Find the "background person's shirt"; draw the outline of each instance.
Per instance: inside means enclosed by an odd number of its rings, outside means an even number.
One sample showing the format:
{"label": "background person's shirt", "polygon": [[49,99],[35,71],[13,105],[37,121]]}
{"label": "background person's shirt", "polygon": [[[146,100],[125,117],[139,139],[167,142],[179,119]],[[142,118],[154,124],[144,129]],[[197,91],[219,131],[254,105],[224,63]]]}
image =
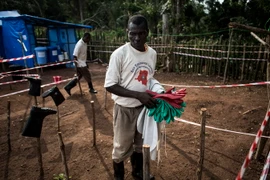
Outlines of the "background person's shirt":
{"label": "background person's shirt", "polygon": [[[155,50],[147,46],[147,50],[145,52],[141,52],[132,47],[130,43],[126,43],[126,44],[120,47],[113,52],[110,58],[108,69],[106,75],[104,87],[109,87],[117,84],[127,89],[141,92],[145,92],[147,89],[147,83],[149,79],[153,77],[155,71],[156,61],[157,55]],[[112,100],[119,105],[127,107],[136,107],[141,105],[140,101],[134,98],[123,97],[113,94],[112,95]]]}
{"label": "background person's shirt", "polygon": [[81,38],[76,44],[73,52],[73,56],[76,56],[78,61],[77,66],[80,67],[85,67],[87,66],[86,62],[87,58],[87,43],[85,43]]}

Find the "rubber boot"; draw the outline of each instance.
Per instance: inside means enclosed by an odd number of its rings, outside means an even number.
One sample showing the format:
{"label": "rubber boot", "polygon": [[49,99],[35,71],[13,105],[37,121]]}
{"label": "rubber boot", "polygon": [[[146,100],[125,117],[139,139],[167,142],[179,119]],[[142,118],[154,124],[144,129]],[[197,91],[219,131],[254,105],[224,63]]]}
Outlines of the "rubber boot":
{"label": "rubber boot", "polygon": [[69,95],[71,96],[71,92],[70,92],[72,88],[76,86],[78,80],[76,79],[74,79],[70,81],[64,88]]}
{"label": "rubber boot", "polygon": [[27,78],[30,83],[29,90],[28,94],[34,96],[40,96],[41,86],[41,79],[37,78],[39,79],[37,79],[33,77],[25,77],[26,80]]}
{"label": "rubber boot", "polygon": [[89,88],[89,92],[92,93],[97,93],[97,92],[93,87],[93,86],[92,82],[89,82],[88,84]]}
{"label": "rubber boot", "polygon": [[114,179],[117,180],[124,180],[124,163],[123,161],[119,163],[117,163],[113,161],[114,175]]}
{"label": "rubber boot", "polygon": [[42,94],[42,97],[45,98],[49,96],[51,96],[56,106],[60,105],[61,103],[65,101],[65,98],[64,97],[57,87],[58,86],[55,86],[50,89],[46,91]]}
{"label": "rubber boot", "polygon": [[[139,180],[143,180],[143,154],[141,153],[133,152],[133,153],[130,158],[132,167],[132,176],[135,178],[133,179]],[[152,175],[150,175],[150,180],[154,180],[156,178]]]}
{"label": "rubber boot", "polygon": [[24,127],[22,134],[22,136],[34,137],[39,138],[41,134],[42,126],[44,118],[48,115],[52,114],[56,114],[57,112],[58,111],[48,108],[44,108],[33,106],[30,112],[30,115]]}

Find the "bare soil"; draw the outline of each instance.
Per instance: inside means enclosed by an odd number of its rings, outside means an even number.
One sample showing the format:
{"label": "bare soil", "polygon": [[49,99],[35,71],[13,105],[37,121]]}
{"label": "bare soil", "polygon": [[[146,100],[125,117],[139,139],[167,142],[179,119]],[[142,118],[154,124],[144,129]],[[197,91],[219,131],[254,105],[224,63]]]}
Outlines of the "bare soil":
{"label": "bare soil", "polygon": [[[64,84],[59,84],[58,87],[66,99],[58,108],[61,124],[61,129],[66,151],[69,173],[73,180],[105,180],[113,179],[113,172],[111,156],[113,131],[112,130],[112,114],[113,102],[110,98],[110,93],[106,96],[103,86],[106,68],[100,64],[90,64],[90,68],[93,78],[93,83],[98,93],[94,95],[89,93],[85,79],[80,80],[83,93],[82,97],[78,86],[72,89],[72,96],[68,95],[63,88]],[[181,118],[190,122],[201,123],[200,108],[207,108],[206,125],[218,128],[255,134],[259,129],[267,111],[268,102],[266,86],[250,86],[248,87],[220,88],[187,88],[187,94],[184,100],[188,103],[184,113]],[[0,179],[15,180],[32,180],[39,179],[39,169],[36,142],[36,138],[29,138],[21,136],[22,129],[32,107],[35,103],[34,99],[27,92],[1,98],[0,113]],[[200,154],[200,127],[176,121],[166,125],[166,141],[162,144],[161,153],[161,161],[158,166],[156,161],[151,161],[151,173],[159,180],[190,180],[197,179],[197,167]],[[235,179],[255,137],[206,128],[204,166],[202,179],[227,180]],[[53,179],[54,174],[64,173],[64,167],[62,162],[57,133],[57,115],[49,115],[44,119],[41,140],[42,157],[45,180]],[[191,75],[157,72],[155,77],[162,83],[176,85],[222,85],[222,79],[214,77],[209,77],[202,75]],[[244,179],[252,180],[259,179],[269,147],[267,142],[259,161],[253,158],[244,175]],[[73,76],[74,69],[61,67],[46,70],[41,74],[42,84],[54,82],[52,76],[60,75],[64,80]],[[0,86],[0,96],[9,93],[28,88],[28,83]],[[11,152],[8,152],[8,140],[7,101],[11,102]],[[56,107],[51,97],[46,98],[44,105],[41,97],[37,97],[38,105],[55,109]],[[93,146],[93,111],[90,102],[94,100],[96,136],[96,146]],[[128,159],[125,163],[125,179],[132,179],[130,162]],[[227,84],[245,83],[231,81]],[[47,86],[44,90],[51,88]]]}

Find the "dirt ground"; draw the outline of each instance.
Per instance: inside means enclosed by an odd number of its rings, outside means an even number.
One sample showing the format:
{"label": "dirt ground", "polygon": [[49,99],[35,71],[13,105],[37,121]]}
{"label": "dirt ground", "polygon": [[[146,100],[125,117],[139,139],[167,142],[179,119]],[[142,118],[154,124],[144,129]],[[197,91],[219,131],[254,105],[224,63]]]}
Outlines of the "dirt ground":
{"label": "dirt ground", "polygon": [[[80,90],[78,86],[72,89],[72,96],[68,96],[63,88],[64,84],[59,84],[58,87],[66,99],[58,108],[62,132],[67,158],[69,173],[73,180],[105,180],[113,179],[113,172],[111,156],[113,131],[112,130],[112,113],[113,103],[108,92],[106,98],[103,86],[106,68],[100,64],[89,64],[93,77],[93,83],[98,93],[94,95],[88,92],[85,80],[81,80],[83,96],[80,95]],[[206,125],[218,128],[241,132],[256,134],[259,129],[267,111],[268,102],[266,85],[260,86],[225,88],[187,88],[187,94],[184,99],[187,104],[185,111],[181,118],[190,122],[201,123],[200,108],[207,108]],[[29,138],[21,136],[23,126],[28,117],[31,107],[35,103],[34,98],[25,93],[1,98],[0,113],[0,179],[15,180],[34,180],[39,178],[39,169],[35,138]],[[156,161],[151,162],[151,173],[159,180],[190,180],[197,179],[197,168],[200,152],[200,127],[176,121],[166,125],[166,141],[162,144],[161,153],[161,161],[158,166]],[[206,128],[204,166],[202,179],[225,180],[235,179],[255,137]],[[57,115],[49,115],[44,119],[41,140],[42,157],[45,180],[53,179],[54,174],[64,173],[64,167],[62,163],[57,132]],[[208,77],[201,75],[189,75],[157,72],[155,77],[162,83],[176,85],[222,85],[222,78]],[[244,179],[252,180],[259,179],[269,147],[268,141],[259,162],[253,158],[244,175]],[[53,81],[52,76],[60,75],[64,80],[73,76],[74,68],[59,68],[45,69],[41,76],[43,85]],[[28,82],[16,84],[0,86],[0,95],[28,88]],[[7,101],[11,102],[11,153],[8,152],[7,123]],[[93,113],[90,101],[94,101],[96,136],[96,146],[93,146]],[[132,179],[130,162],[128,159],[125,163],[125,179]],[[44,107],[56,108],[52,99],[49,97],[45,99]],[[37,97],[39,107],[44,105],[41,97]],[[248,82],[231,82],[227,84],[244,83]]]}

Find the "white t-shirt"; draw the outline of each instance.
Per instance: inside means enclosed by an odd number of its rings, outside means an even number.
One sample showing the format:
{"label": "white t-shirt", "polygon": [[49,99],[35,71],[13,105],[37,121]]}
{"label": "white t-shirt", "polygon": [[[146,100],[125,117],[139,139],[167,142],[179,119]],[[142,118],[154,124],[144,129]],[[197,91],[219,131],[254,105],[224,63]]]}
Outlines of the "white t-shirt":
{"label": "white t-shirt", "polygon": [[87,53],[87,43],[85,43],[81,38],[76,44],[73,52],[73,56],[76,56],[78,61],[77,66],[80,67],[84,67],[88,65],[86,65]]}
{"label": "white t-shirt", "polygon": [[[145,92],[147,88],[147,84],[149,79],[153,77],[155,70],[156,61],[157,55],[155,50],[148,46],[146,52],[141,52],[132,47],[130,43],[126,43],[126,44],[122,46],[117,49],[112,53],[106,75],[104,87],[109,87],[117,84],[127,89],[141,92]],[[122,106],[129,107],[136,107],[141,105],[141,102],[138,100],[133,98],[123,97],[112,94],[112,98],[114,102]]]}

